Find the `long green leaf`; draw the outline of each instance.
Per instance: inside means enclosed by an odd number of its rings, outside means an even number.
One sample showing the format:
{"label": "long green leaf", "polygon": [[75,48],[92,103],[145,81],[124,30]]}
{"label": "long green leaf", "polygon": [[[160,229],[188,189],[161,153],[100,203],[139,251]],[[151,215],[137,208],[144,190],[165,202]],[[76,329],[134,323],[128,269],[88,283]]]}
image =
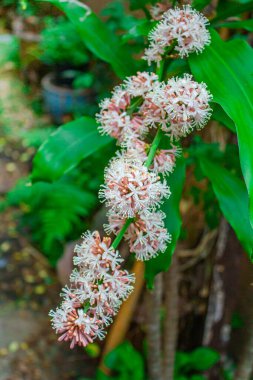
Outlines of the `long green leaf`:
{"label": "long green leaf", "polygon": [[227,220],[231,225],[249,256],[252,262],[253,256],[253,230],[249,221],[248,202],[247,190],[243,182],[229,171],[205,158],[201,157],[200,162],[201,167],[205,175],[209,178],[219,203],[222,212]]}
{"label": "long green leaf", "polygon": [[237,29],[244,29],[249,31],[253,31],[253,20],[251,19],[247,20],[232,21],[226,22],[221,22],[217,24],[216,23],[216,27],[223,27]]}
{"label": "long green leaf", "polygon": [[230,1],[226,1],[222,0],[224,1],[220,1],[217,10],[217,14],[215,18],[213,19],[211,23],[214,24],[219,20],[223,20],[229,17],[230,17],[242,14],[243,12],[252,11],[253,9],[253,1],[237,2]]}
{"label": "long green leaf", "polygon": [[192,5],[192,7],[198,10],[201,10],[211,2],[211,0],[193,0]]}
{"label": "long green leaf", "polygon": [[148,288],[152,288],[153,286],[154,277],[159,273],[163,271],[167,271],[170,265],[172,256],[174,252],[180,232],[182,223],[180,214],[179,209],[179,205],[182,193],[185,177],[185,162],[183,158],[177,160],[176,168],[173,173],[168,177],[168,181],[171,191],[171,195],[169,199],[163,204],[162,209],[166,214],[166,222],[165,220],[166,227],[172,236],[172,240],[164,253],[160,253],[157,257],[150,260],[145,263],[145,276]]}
{"label": "long green leaf", "polygon": [[96,56],[106,62],[110,63],[115,72],[119,77],[123,78],[136,72],[137,69],[136,64],[129,54],[128,50],[123,47],[119,38],[108,29],[105,23],[103,23],[95,13],[91,11],[90,13],[84,8],[77,3],[69,1],[55,0],[36,0],[39,1],[48,2],[53,4],[63,11],[70,20],[76,27],[88,49]]}
{"label": "long green leaf", "polygon": [[251,223],[253,223],[253,145],[252,147],[253,138],[253,50],[246,42],[239,40],[235,40],[228,42],[224,42],[215,31],[211,31],[212,43],[204,50],[203,54],[190,56],[189,63],[192,71],[197,80],[206,82],[214,98],[214,102],[220,104],[227,114],[235,123],[238,137],[241,167],[250,198],[250,207]]}
{"label": "long green leaf", "polygon": [[236,132],[236,129],[234,123],[225,112],[223,109],[219,104],[215,103],[214,103],[213,107],[212,118],[213,119],[217,121],[221,124],[225,126],[229,129],[234,133]]}
{"label": "long green leaf", "polygon": [[107,136],[100,136],[97,130],[97,125],[94,119],[87,117],[82,117],[82,118],[66,124],[56,130],[42,145],[35,156],[33,163],[32,180],[35,181],[42,180],[49,181],[53,181],[59,178],[64,174],[79,164],[79,162],[93,153],[97,150],[110,143],[113,140]]}

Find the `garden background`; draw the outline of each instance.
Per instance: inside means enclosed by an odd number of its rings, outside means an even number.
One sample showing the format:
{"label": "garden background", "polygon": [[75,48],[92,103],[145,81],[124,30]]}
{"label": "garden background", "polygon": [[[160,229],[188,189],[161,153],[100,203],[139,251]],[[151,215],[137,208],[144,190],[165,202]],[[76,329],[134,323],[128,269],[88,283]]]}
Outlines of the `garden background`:
{"label": "garden background", "polygon": [[[239,159],[238,138],[235,132],[236,121],[223,110],[218,101],[212,104],[213,116],[207,127],[184,141],[183,148],[186,167],[179,159],[179,170],[172,174],[172,181],[179,210],[167,208],[171,220],[171,234],[179,238],[177,244],[173,237],[169,260],[144,272],[143,265],[134,267],[139,278],[131,301],[124,304],[105,342],[95,342],[84,348],[69,349],[68,343],[58,343],[47,313],[58,304],[60,288],[67,282],[72,267],[73,247],[86,229],[101,231],[106,219],[106,208],[98,201],[98,190],[103,181],[104,169],[117,149],[116,144],[107,137],[99,135],[93,118],[99,110],[99,104],[126,75],[134,74],[141,66],[131,67],[132,61],[140,62],[148,33],[154,25],[149,16],[152,1],[86,1],[95,13],[87,28],[82,32],[73,14],[56,1],[1,0],[0,17],[0,269],[1,276],[0,343],[0,380],[76,379],[166,380],[172,377],[162,377],[162,365],[169,366],[175,380],[227,379],[250,380],[253,368],[253,268],[250,261],[253,243],[253,236],[247,212],[248,198]],[[250,82],[244,82],[244,73],[252,74],[253,53],[251,47],[253,40],[253,1],[193,1],[194,5],[210,19],[220,36],[213,35],[221,54],[230,59],[221,39],[231,44],[231,54],[243,64],[231,67],[248,90],[251,104]],[[170,77],[190,71],[188,62],[181,60],[168,68]],[[197,81],[206,80],[209,88],[208,78],[202,78],[203,70],[214,69],[210,58],[210,67],[193,71]],[[237,88],[232,86],[231,94],[243,104],[244,100]],[[244,141],[250,154],[253,150],[253,143],[245,132]],[[129,257],[127,245],[123,242],[120,252],[125,258]],[[125,53],[122,66],[116,59],[123,49]],[[84,24],[82,9],[78,6],[78,20]],[[175,258],[169,270],[171,255],[176,245]],[[155,288],[151,290],[154,277],[161,270],[165,271],[155,277]],[[110,54],[115,54],[114,60],[107,59]],[[250,131],[253,127],[244,117]],[[130,268],[135,265],[130,257]],[[194,58],[190,65],[194,68]]]}

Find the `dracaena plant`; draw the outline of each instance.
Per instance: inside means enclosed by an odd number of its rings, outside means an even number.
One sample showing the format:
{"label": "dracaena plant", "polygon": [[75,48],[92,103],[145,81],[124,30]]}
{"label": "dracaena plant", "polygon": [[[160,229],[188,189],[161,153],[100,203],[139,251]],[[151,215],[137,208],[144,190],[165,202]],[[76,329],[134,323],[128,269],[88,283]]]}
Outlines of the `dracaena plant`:
{"label": "dracaena plant", "polygon": [[[97,117],[100,132],[114,137],[121,148],[105,170],[105,183],[98,194],[108,207],[108,223],[105,227],[106,231],[114,233],[116,237],[113,241],[109,236],[101,237],[97,231],[84,233],[82,242],[75,250],[74,263],[76,267],[70,277],[70,287],[65,287],[62,294],[63,301],[60,307],[50,313],[53,325],[62,340],[70,341],[71,349],[76,345],[85,346],[96,338],[102,339],[105,335],[104,328],[111,323],[121,304],[133,290],[134,275],[121,268],[122,259],[117,249],[123,237],[129,242],[130,252],[135,253],[137,260],[149,260],[165,250],[171,239],[170,234],[164,224],[165,215],[158,209],[164,198],[170,197],[169,181],[165,180],[164,175],[172,172],[176,163],[176,157],[181,152],[172,144],[195,130],[204,127],[210,116],[210,102],[211,96],[205,84],[194,81],[191,75],[187,74],[180,78],[165,79],[164,67],[169,54],[179,54],[183,57],[197,51],[202,51],[210,41],[209,33],[206,28],[207,20],[189,6],[185,6],[181,9],[175,8],[164,13],[161,20],[150,35],[150,46],[146,49],[144,58],[151,62],[156,61],[156,72],[140,72],[128,78],[113,90],[111,98],[104,99],[100,106],[101,110]],[[160,149],[159,145],[164,133],[169,137],[171,149]]]}
{"label": "dracaena plant", "polygon": [[[124,81],[113,89],[110,97],[102,101],[95,121],[89,118],[83,118],[62,127],[41,147],[35,158],[32,176],[33,180],[55,180],[102,146],[111,144],[112,138],[117,141],[118,151],[105,170],[105,182],[101,187],[99,196],[108,209],[108,223],[104,226],[105,234],[101,237],[98,231],[85,233],[81,244],[76,246],[74,260],[75,268],[70,276],[70,285],[63,288],[61,305],[54,311],[50,312],[53,326],[59,336],[59,340],[69,341],[72,349],[75,345],[84,346],[98,338],[104,339],[106,327],[111,324],[121,305],[134,288],[134,275],[122,267],[123,260],[118,249],[120,242],[125,239],[136,260],[145,261],[146,277],[151,287],[155,274],[168,269],[180,230],[179,204],[184,180],[184,153],[181,147],[182,140],[186,137],[191,141],[192,135],[205,126],[211,117],[220,121],[229,128],[237,131],[240,153],[241,166],[248,192],[242,180],[210,158],[208,149],[187,150],[193,160],[197,160],[203,173],[211,182],[222,212],[231,224],[250,257],[252,253],[253,237],[248,206],[248,196],[252,196],[252,172],[253,162],[251,138],[253,134],[252,127],[247,123],[253,115],[253,106],[248,88],[253,85],[247,61],[242,68],[242,58],[253,61],[252,49],[242,41],[223,42],[217,33],[209,27],[209,20],[194,8],[201,9],[201,1],[188,5],[171,6],[166,11],[163,5],[157,5],[149,10],[142,4],[148,18],[145,22],[145,30],[150,30],[142,59],[134,60],[120,42],[120,37],[112,34],[92,11],[77,0],[49,0],[63,10],[76,26],[88,49],[100,58],[110,63],[115,72]],[[222,17],[222,8],[212,23],[218,25]],[[65,144],[63,154],[60,149],[61,144]],[[156,21],[149,20],[151,14]],[[239,222],[239,216],[243,219],[243,223]]]}

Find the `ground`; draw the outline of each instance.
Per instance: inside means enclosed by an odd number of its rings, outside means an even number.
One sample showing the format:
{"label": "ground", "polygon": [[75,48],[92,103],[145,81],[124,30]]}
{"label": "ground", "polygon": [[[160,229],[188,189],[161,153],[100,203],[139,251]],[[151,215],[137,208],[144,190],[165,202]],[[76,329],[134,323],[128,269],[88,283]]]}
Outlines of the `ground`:
{"label": "ground", "polygon": [[[59,380],[83,380],[92,375],[94,366],[91,358],[81,349],[70,350],[67,344],[57,343],[57,338],[51,328],[48,313],[50,309],[55,307],[59,299],[60,284],[54,271],[49,265],[45,257],[32,246],[25,237],[21,236],[16,230],[17,221],[15,211],[10,209],[0,214],[1,221],[0,228],[0,274],[1,278],[0,289],[1,294],[0,305],[0,380]],[[21,132],[35,127],[43,122],[30,107],[30,100],[24,92],[24,86],[17,72],[11,68],[6,68],[0,72],[0,198],[4,199],[5,194],[16,182],[20,178],[28,173],[34,151],[33,148],[25,148],[20,136]]]}

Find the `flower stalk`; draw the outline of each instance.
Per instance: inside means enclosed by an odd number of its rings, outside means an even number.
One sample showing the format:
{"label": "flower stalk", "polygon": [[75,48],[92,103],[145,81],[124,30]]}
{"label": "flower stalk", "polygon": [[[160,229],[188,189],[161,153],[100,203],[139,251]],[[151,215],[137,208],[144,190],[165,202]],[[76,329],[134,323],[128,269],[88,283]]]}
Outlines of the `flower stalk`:
{"label": "flower stalk", "polygon": [[[171,237],[164,224],[165,214],[161,211],[157,211],[157,207],[170,195],[170,189],[163,176],[173,172],[178,151],[173,142],[186,136],[194,130],[202,128],[209,119],[211,110],[209,103],[211,96],[204,83],[196,83],[188,73],[179,78],[172,78],[165,82],[168,60],[167,53],[176,51],[182,58],[195,51],[201,51],[210,40],[209,33],[205,27],[208,21],[188,5],[181,8],[176,8],[165,13],[162,19],[149,35],[150,46],[145,51],[144,59],[149,63],[156,62],[158,68],[157,73],[139,72],[135,75],[125,79],[121,85],[115,87],[110,98],[104,99],[100,106],[100,111],[97,116],[100,132],[115,138],[121,149],[113,159],[105,170],[105,181],[99,192],[99,196],[108,208],[108,225],[103,226],[108,234],[113,233],[117,236],[112,243],[109,236],[101,237],[97,231],[85,234],[81,245],[75,247],[74,263],[75,267],[70,276],[70,286],[63,289],[61,305],[54,311],[50,311],[53,327],[60,336],[59,341],[69,341],[72,349],[75,345],[84,346],[93,342],[96,338],[103,339],[106,332],[106,327],[112,323],[113,318],[118,312],[122,303],[133,290],[134,275],[121,268],[123,259],[117,249],[124,236],[129,245],[130,252],[135,253],[137,260],[143,261],[148,260],[165,251]],[[164,132],[170,140],[172,149],[158,149]],[[156,133],[152,143],[149,143],[148,135],[155,130]]]}

